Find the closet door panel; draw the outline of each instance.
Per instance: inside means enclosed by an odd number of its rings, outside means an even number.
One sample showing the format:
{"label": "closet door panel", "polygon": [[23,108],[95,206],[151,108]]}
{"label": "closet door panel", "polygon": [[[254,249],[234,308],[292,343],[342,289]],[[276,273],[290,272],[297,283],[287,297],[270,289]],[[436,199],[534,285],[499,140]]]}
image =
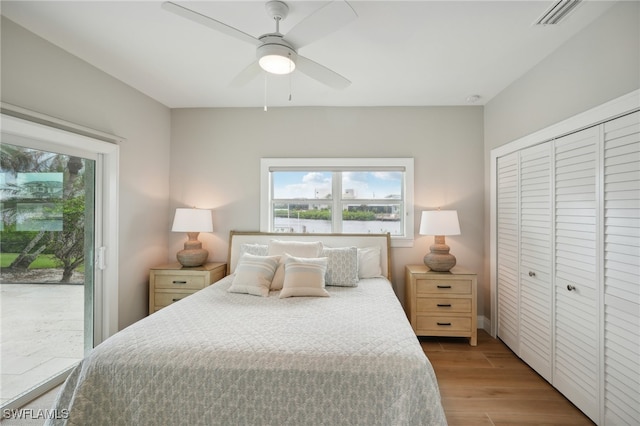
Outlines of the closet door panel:
{"label": "closet door panel", "polygon": [[552,368],[552,296],[551,273],[553,249],[550,243],[552,239],[552,223],[553,211],[551,203],[552,184],[551,143],[547,143],[525,149],[520,152],[520,288],[520,357],[546,379],[551,382]]}
{"label": "closet door panel", "polygon": [[598,196],[599,128],[592,128],[555,140],[555,360],[553,384],[577,406],[596,422],[599,418],[600,336],[599,320],[598,231]]}
{"label": "closet door panel", "polygon": [[604,416],[606,424],[636,424],[640,416],[640,331],[640,113],[635,113],[609,122],[604,125],[604,295],[604,324],[605,342],[604,365]]}
{"label": "closet door panel", "polygon": [[517,354],[518,353],[519,329],[518,323],[519,299],[518,270],[519,224],[518,208],[519,200],[519,157],[517,152],[497,159],[497,281],[498,303],[498,337]]}

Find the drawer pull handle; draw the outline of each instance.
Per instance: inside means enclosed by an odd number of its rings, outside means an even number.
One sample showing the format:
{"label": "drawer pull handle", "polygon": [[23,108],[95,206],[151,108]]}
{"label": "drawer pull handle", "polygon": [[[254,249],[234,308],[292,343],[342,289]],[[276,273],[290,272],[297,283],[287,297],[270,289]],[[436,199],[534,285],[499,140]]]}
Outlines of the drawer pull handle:
{"label": "drawer pull handle", "polygon": [[180,298],[173,298],[172,301],[174,302],[176,302],[182,299]]}
{"label": "drawer pull handle", "polygon": [[181,281],[175,280],[171,283],[175,284],[179,284],[181,285],[183,284],[187,284],[187,281]]}
{"label": "drawer pull handle", "polygon": [[437,304],[437,307],[450,307],[453,305],[449,304]]}
{"label": "drawer pull handle", "polygon": [[532,271],[529,271],[528,275],[531,277],[535,277],[536,275],[536,273]]}
{"label": "drawer pull handle", "polygon": [[437,288],[440,289],[451,289],[451,285],[437,285]]}
{"label": "drawer pull handle", "polygon": [[576,290],[576,287],[573,285],[569,284],[568,286],[567,284],[567,289],[568,291],[572,291]]}
{"label": "drawer pull handle", "polygon": [[451,323],[449,322],[437,322],[437,325],[440,326],[451,326]]}

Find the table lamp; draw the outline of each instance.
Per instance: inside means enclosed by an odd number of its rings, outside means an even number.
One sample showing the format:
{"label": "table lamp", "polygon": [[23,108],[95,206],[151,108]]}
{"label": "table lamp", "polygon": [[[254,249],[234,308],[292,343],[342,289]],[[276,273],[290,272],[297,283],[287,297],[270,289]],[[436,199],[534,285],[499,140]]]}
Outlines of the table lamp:
{"label": "table lamp", "polygon": [[199,266],[206,262],[208,255],[208,251],[202,248],[202,243],[197,239],[200,232],[213,232],[212,219],[211,210],[191,208],[177,208],[175,214],[172,229],[173,232],[186,232],[189,240],[184,243],[184,249],[177,253],[177,259],[184,267],[192,267]]}
{"label": "table lamp", "polygon": [[453,210],[438,210],[434,211],[423,211],[422,213],[419,234],[424,235],[434,235],[434,244],[430,246],[430,252],[424,256],[424,261],[425,265],[434,271],[443,272],[449,271],[456,263],[456,257],[449,253],[450,248],[445,242],[445,235],[460,235],[460,230],[457,211]]}

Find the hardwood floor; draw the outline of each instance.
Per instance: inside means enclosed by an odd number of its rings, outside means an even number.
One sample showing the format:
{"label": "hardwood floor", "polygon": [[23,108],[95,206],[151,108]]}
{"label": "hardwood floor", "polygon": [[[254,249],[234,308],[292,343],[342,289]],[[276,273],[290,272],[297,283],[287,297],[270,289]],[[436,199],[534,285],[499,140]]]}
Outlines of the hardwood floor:
{"label": "hardwood floor", "polygon": [[478,329],[478,344],[475,348],[468,344],[468,339],[456,338],[421,337],[420,341],[424,351],[433,365],[439,384],[442,400],[449,426],[490,425],[494,426],[517,425],[593,425],[594,423],[540,376],[510,351],[501,341],[494,339],[486,332]]}

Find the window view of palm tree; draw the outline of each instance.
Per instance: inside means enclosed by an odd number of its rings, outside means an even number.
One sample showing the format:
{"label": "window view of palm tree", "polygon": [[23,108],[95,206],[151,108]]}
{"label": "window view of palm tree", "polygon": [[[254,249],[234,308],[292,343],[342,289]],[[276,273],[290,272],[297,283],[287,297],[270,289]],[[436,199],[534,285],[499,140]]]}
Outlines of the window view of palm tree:
{"label": "window view of palm tree", "polygon": [[0,144],[0,238],[1,352],[2,356],[0,390],[3,405],[38,387],[69,369],[81,359],[87,347],[91,347],[92,311],[91,303],[86,303],[87,289],[92,293],[93,273],[92,262],[85,262],[92,257],[93,225],[94,161],[68,155],[33,149],[7,143]]}

